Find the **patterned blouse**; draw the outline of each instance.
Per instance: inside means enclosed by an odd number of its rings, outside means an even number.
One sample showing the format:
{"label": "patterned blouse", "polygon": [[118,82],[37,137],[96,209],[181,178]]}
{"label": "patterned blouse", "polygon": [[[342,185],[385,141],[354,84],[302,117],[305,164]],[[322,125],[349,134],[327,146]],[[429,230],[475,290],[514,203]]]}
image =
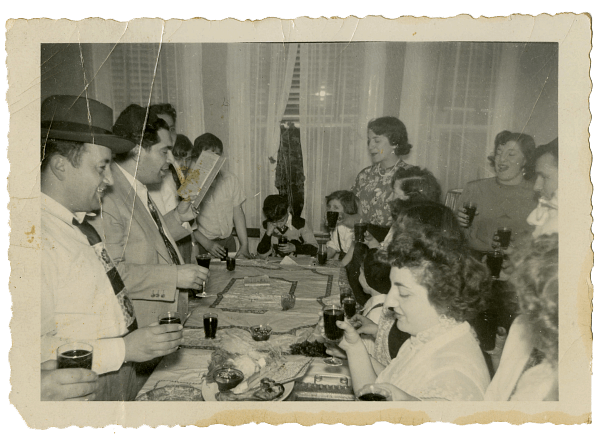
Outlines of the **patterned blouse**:
{"label": "patterned blouse", "polygon": [[391,185],[391,181],[395,173],[400,169],[406,169],[412,167],[401,160],[391,167],[381,171],[379,164],[364,168],[357,176],[352,192],[356,195],[360,203],[362,212],[366,216],[366,221],[372,224],[389,227],[393,223],[390,206],[390,202],[393,198],[393,191]]}

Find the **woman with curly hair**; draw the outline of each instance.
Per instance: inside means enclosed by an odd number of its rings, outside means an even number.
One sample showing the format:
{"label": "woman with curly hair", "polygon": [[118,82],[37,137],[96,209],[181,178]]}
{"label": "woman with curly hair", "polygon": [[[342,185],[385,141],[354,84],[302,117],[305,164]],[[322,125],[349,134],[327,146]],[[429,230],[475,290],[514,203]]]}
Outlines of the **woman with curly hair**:
{"label": "woman with curly hair", "polygon": [[469,255],[460,231],[441,229],[407,219],[403,224],[402,230],[396,230],[385,257],[391,266],[390,278],[392,286],[385,300],[384,309],[393,315],[398,329],[412,335],[401,347],[395,359],[386,367],[370,359],[357,331],[347,321],[337,323],[345,332],[340,347],[346,351],[355,392],[367,384],[374,383],[385,387],[392,392],[393,400],[482,400],[490,378],[489,372],[475,334],[469,323],[485,306],[490,284],[489,274],[484,266]]}
{"label": "woman with curly hair", "polygon": [[526,248],[515,263],[515,271],[510,279],[514,286],[519,298],[520,313],[511,326],[497,373],[486,394],[486,400],[524,400],[531,401],[558,400],[558,234],[541,235]]}
{"label": "woman with curly hair", "polygon": [[[525,221],[536,205],[533,179],[535,175],[535,143],[533,138],[529,135],[507,131],[502,131],[495,138],[493,155],[489,157],[490,162],[496,173],[495,177],[470,182],[465,186],[460,198],[457,217],[467,232],[470,247],[476,251],[483,253],[493,249],[494,235],[499,228],[506,227],[511,229],[513,243],[525,239],[534,229]],[[469,203],[475,203],[477,207],[477,213],[471,224],[463,208]]]}

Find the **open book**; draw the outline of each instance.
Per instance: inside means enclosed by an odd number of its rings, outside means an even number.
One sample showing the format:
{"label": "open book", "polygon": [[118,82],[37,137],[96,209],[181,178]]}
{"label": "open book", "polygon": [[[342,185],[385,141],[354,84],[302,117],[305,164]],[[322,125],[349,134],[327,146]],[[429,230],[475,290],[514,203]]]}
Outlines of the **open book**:
{"label": "open book", "polygon": [[208,151],[203,151],[197,161],[188,172],[186,179],[181,186],[178,191],[179,196],[185,200],[193,200],[192,206],[197,209],[213,181],[225,162],[227,158]]}

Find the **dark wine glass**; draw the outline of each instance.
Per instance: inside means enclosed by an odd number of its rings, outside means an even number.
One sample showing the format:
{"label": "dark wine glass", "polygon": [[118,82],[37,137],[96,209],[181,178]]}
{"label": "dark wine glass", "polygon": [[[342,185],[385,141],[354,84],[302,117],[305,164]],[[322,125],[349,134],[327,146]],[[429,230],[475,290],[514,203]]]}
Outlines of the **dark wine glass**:
{"label": "dark wine glass", "polygon": [[[326,305],[323,311],[324,331],[324,336],[327,342],[336,345],[340,343],[343,337],[344,333],[343,329],[339,328],[336,322],[344,320],[344,312],[340,306],[336,305]],[[329,357],[323,360],[326,364],[334,366],[339,366],[343,363],[341,360],[335,357]]]}
{"label": "dark wine glass", "polygon": [[203,315],[203,321],[205,336],[205,338],[210,339],[215,339],[218,327],[218,314],[214,313],[207,313]]}
{"label": "dark wine glass", "polygon": [[494,279],[498,279],[502,268],[503,258],[504,257],[503,252],[496,250],[487,252],[486,257],[486,263],[490,271],[491,275]]}
{"label": "dark wine glass", "polygon": [[335,229],[336,226],[339,218],[339,212],[333,211],[327,211],[327,224],[329,229],[331,230]]}
{"label": "dark wine glass", "polygon": [[467,215],[468,219],[468,226],[469,228],[472,224],[477,211],[477,204],[473,202],[465,202],[463,208],[464,213]]}
{"label": "dark wine glass", "polygon": [[511,235],[511,229],[506,227],[505,227],[497,229],[497,234],[500,245],[500,247],[504,248],[508,248],[510,243]]}

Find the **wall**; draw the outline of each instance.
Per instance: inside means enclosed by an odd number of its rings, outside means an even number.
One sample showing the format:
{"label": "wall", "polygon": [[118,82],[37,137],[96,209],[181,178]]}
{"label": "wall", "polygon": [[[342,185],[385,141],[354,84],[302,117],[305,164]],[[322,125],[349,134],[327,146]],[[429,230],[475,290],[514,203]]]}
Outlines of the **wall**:
{"label": "wall", "polygon": [[[41,98],[42,102],[47,96],[58,94],[79,96],[84,90],[86,85],[84,79],[88,81],[92,79],[91,72],[91,63],[87,67],[85,61],[87,60],[91,62],[91,55],[89,52],[90,48],[76,44],[41,44]],[[83,67],[82,65],[82,55],[84,62]]]}
{"label": "wall", "polygon": [[227,58],[227,44],[221,43],[210,43],[202,45],[202,70],[204,101],[204,122],[206,132],[212,133],[219,137],[222,141],[226,152],[229,145],[229,100],[227,86],[226,66]]}
{"label": "wall", "polygon": [[525,133],[533,136],[537,145],[545,144],[558,137],[558,44],[538,43],[528,43],[524,48],[519,58],[517,72],[517,81],[515,95],[515,116],[513,121],[515,125],[515,130],[521,130]]}

